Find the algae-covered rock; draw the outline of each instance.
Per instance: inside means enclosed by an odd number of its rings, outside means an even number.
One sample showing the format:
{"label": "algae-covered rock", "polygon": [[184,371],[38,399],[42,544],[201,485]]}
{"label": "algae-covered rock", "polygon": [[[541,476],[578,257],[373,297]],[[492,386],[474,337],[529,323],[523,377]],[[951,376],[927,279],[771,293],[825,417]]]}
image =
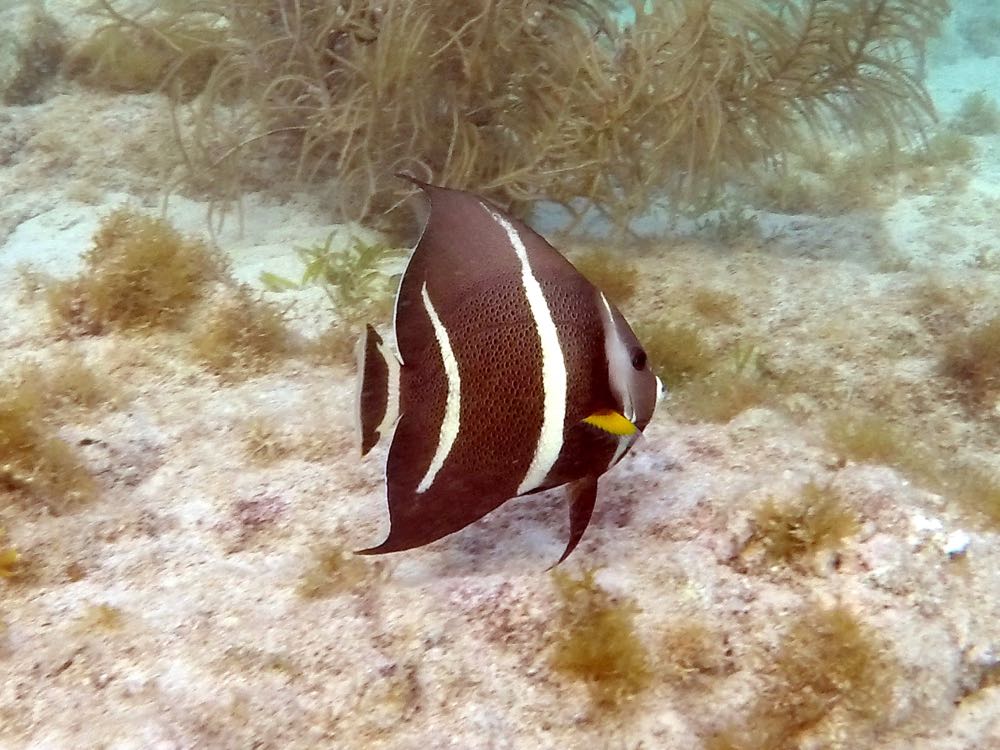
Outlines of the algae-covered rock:
{"label": "algae-covered rock", "polygon": [[22,105],[36,103],[45,99],[47,84],[57,75],[64,53],[64,39],[61,26],[39,4],[9,9],[0,13],[0,102],[9,105]]}

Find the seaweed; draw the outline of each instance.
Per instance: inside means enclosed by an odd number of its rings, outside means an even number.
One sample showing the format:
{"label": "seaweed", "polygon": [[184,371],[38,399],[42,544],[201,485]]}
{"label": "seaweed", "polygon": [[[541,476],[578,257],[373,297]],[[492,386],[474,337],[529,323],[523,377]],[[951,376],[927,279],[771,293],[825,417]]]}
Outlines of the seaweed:
{"label": "seaweed", "polygon": [[269,464],[287,457],[293,453],[295,447],[291,439],[274,424],[261,418],[254,418],[247,423],[243,440],[244,449],[248,459],[261,464]]}
{"label": "seaweed", "polygon": [[705,376],[684,382],[676,391],[673,403],[675,413],[683,418],[704,420],[719,423],[726,423],[747,409],[765,404],[773,399],[776,391],[763,357],[754,345],[744,345],[735,349],[730,356],[716,360]]}
{"label": "seaweed", "polygon": [[559,629],[551,654],[551,664],[556,671],[586,682],[595,705],[611,709],[619,708],[647,687],[651,678],[650,662],[646,649],[635,630],[634,620],[635,604],[629,601],[616,601],[596,582],[594,570],[585,571],[578,579],[556,569],[552,575],[560,598]]}
{"label": "seaweed", "polygon": [[274,304],[255,298],[247,287],[240,287],[221,298],[194,316],[192,323],[191,345],[194,358],[214,373],[230,378],[252,375],[267,371],[279,361],[295,351],[297,346],[286,326],[283,312]]}
{"label": "seaweed", "polygon": [[[0,546],[0,579],[9,579],[17,577],[20,573],[20,568],[22,557],[14,545],[9,546]],[[6,532],[1,526],[0,529],[0,542],[2,542]]]}
{"label": "seaweed", "polygon": [[996,316],[969,330],[955,335],[949,339],[941,360],[941,371],[961,387],[964,394],[976,403],[988,405],[1000,395],[1000,316]]}
{"label": "seaweed", "polygon": [[90,11],[104,21],[90,36],[70,49],[64,65],[66,75],[94,88],[123,92],[150,92],[162,89],[180,99],[190,99],[202,90],[222,55],[224,34],[224,18],[209,10],[205,4],[200,7],[182,2],[151,4],[144,13],[131,17],[125,16],[106,0],[100,0]]}
{"label": "seaweed", "polygon": [[373,579],[380,571],[377,565],[369,563],[338,545],[332,544],[324,544],[313,549],[311,563],[299,580],[297,591],[300,596],[307,599],[325,598],[335,594],[355,589]]}
{"label": "seaweed", "polygon": [[296,249],[305,264],[301,285],[317,284],[322,287],[340,320],[353,330],[374,319],[382,319],[388,316],[393,299],[393,288],[390,275],[386,271],[386,265],[403,257],[403,251],[382,242],[368,242],[356,237],[346,249],[334,250],[331,245],[333,234],[324,243]]}
{"label": "seaweed", "polygon": [[955,464],[947,474],[947,478],[942,483],[943,492],[975,520],[989,529],[1000,529],[1000,471],[984,465]]}
{"label": "seaweed", "polygon": [[40,413],[44,416],[56,411],[76,410],[89,411],[105,406],[115,407],[123,401],[124,397],[119,388],[103,373],[99,373],[88,364],[82,355],[76,352],[67,352],[56,355],[44,365],[26,362],[17,368],[14,378],[18,383],[30,384],[37,397]]}
{"label": "seaweed", "polygon": [[366,323],[388,318],[393,301],[393,274],[404,256],[404,251],[382,241],[367,241],[359,237],[351,237],[347,247],[335,248],[333,244],[335,234],[331,233],[324,242],[295,248],[305,267],[301,279],[296,281],[268,272],[261,273],[261,281],[269,291],[280,292],[300,289],[312,285],[320,286],[330,302],[336,319],[325,332],[311,342],[310,350],[315,360],[326,363],[347,364],[354,361],[354,342]]}
{"label": "seaweed", "polygon": [[978,91],[968,95],[963,101],[960,108],[953,121],[953,127],[960,133],[967,135],[986,135],[1000,132],[1000,110],[995,99],[983,91]]}
{"label": "seaweed", "polygon": [[96,484],[82,461],[70,445],[59,437],[46,420],[48,409],[40,383],[9,377],[0,381],[0,489],[9,492],[11,497],[44,505],[54,511],[64,510],[73,505],[93,498],[96,494]]}
{"label": "seaweed", "polygon": [[829,485],[819,485],[811,481],[803,487],[801,493],[791,501],[780,502],[769,497],[753,511],[752,520],[753,531],[743,550],[744,555],[755,549],[762,549],[764,560],[771,564],[796,565],[824,551],[837,548],[845,538],[854,535],[860,527],[857,516]]}
{"label": "seaweed", "polygon": [[931,137],[923,148],[916,151],[911,158],[913,166],[926,168],[931,167],[942,167],[970,162],[976,154],[976,147],[972,140],[966,135],[950,129],[945,128],[938,131]]}
{"label": "seaweed", "polygon": [[179,328],[196,306],[207,296],[209,282],[224,280],[226,268],[221,256],[199,241],[184,238],[165,221],[120,208],[103,218],[93,240],[92,247],[84,254],[85,270],[74,279],[50,283],[45,291],[53,321],[76,332],[93,335],[113,330],[138,331]]}
{"label": "seaweed", "polygon": [[679,386],[693,378],[706,375],[711,372],[715,364],[716,358],[698,327],[685,323],[657,322],[659,323],[642,323],[637,326],[636,334],[646,350],[651,369],[661,378],[668,388]]}
{"label": "seaweed", "polygon": [[671,622],[665,629],[660,643],[663,655],[662,676],[687,686],[704,684],[708,678],[724,674],[731,670],[732,666],[724,635],[712,629],[702,620],[685,618]]}
{"label": "seaweed", "polygon": [[909,471],[926,465],[924,452],[917,443],[904,434],[898,426],[888,419],[876,414],[857,411],[848,411],[835,414],[827,420],[826,431],[827,444],[843,459],[864,463],[885,464]]}
{"label": "seaweed", "polygon": [[746,716],[715,734],[706,744],[707,750],[790,750],[806,746],[833,747],[832,738],[837,738],[837,747],[851,747],[866,743],[850,742],[851,732],[861,732],[877,724],[890,706],[893,685],[900,672],[899,665],[887,656],[887,647],[874,630],[864,624],[844,605],[828,608],[813,606],[791,624],[777,652],[767,660],[763,669],[764,684]]}
{"label": "seaweed", "polygon": [[603,249],[591,249],[581,254],[572,256],[571,260],[576,269],[602,292],[617,306],[626,307],[636,293],[639,275],[638,268],[625,257]]}
{"label": "seaweed", "polygon": [[[65,52],[65,43],[62,27],[39,5],[30,10],[30,16],[22,27],[11,31],[14,36],[14,47],[17,51],[16,62],[11,68],[15,73],[7,78],[8,70],[0,71],[0,101],[6,105],[25,105],[38,103],[42,96],[43,84],[57,74]],[[0,50],[4,45],[5,40],[0,33]],[[3,28],[3,34],[9,31]]]}
{"label": "seaweed", "polygon": [[[193,127],[179,130],[182,161],[193,184],[211,172],[220,197],[233,198],[257,154],[283,152],[286,178],[310,182],[336,177],[336,198],[341,217],[375,221],[391,215],[408,190],[392,174],[408,168],[436,183],[479,191],[522,214],[541,199],[559,202],[578,219],[592,206],[623,229],[666,194],[677,197],[695,194],[754,164],[781,159],[794,144],[824,132],[842,132],[854,140],[873,133],[889,141],[910,138],[932,119],[932,104],[920,78],[919,53],[948,10],[947,0],[790,0],[776,4],[749,4],[735,0],[685,0],[633,4],[635,21],[621,26],[610,17],[619,4],[611,0],[419,0],[412,2],[288,3],[279,6],[223,0],[178,0],[170,5],[174,19],[216,17],[225,32],[202,95],[190,101]],[[118,28],[156,28],[155,22],[109,14]]]}
{"label": "seaweed", "polygon": [[724,202],[720,207],[701,217],[696,223],[698,230],[718,242],[725,244],[729,244],[739,241],[746,241],[757,240],[761,238],[762,232],[758,216],[755,212],[742,205],[730,201]]}
{"label": "seaweed", "polygon": [[691,300],[692,309],[703,318],[712,323],[737,323],[740,304],[739,298],[734,294],[710,287],[699,287],[692,291]]}
{"label": "seaweed", "polygon": [[116,631],[122,629],[126,620],[124,611],[118,607],[107,603],[88,604],[82,612],[77,625],[78,630],[84,632],[95,633],[103,631]]}

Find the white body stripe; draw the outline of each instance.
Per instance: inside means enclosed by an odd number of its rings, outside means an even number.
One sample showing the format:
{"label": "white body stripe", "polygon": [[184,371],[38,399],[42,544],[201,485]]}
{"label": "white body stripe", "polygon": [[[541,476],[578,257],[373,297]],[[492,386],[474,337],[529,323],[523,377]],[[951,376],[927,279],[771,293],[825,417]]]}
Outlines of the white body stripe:
{"label": "white body stripe", "polygon": [[609,382],[613,392],[619,399],[622,405],[622,414],[628,420],[634,423],[636,418],[635,411],[625,374],[630,373],[632,369],[629,353],[619,334],[610,305],[602,291],[600,297],[603,307],[602,321],[604,329],[606,358],[608,363],[608,370]]}
{"label": "white body stripe", "polygon": [[386,411],[377,431],[384,436],[391,431],[399,417],[400,411],[400,364],[393,346],[384,341],[379,350],[385,360],[388,369],[387,384],[387,394]]}
{"label": "white body stripe", "polygon": [[447,388],[445,412],[438,434],[438,444],[429,466],[416,491],[421,494],[430,488],[448,456],[458,435],[460,426],[461,383],[458,364],[451,346],[448,334],[438,315],[428,294],[425,282],[421,291],[424,307],[431,321],[445,372]]}
{"label": "white body stripe", "polygon": [[565,359],[559,343],[557,330],[542,289],[531,269],[525,245],[515,227],[504,217],[486,205],[482,204],[491,216],[504,230],[520,262],[522,283],[540,342],[542,353],[542,375],[544,399],[542,426],[531,463],[517,490],[518,495],[528,492],[540,486],[557,460],[562,448],[567,395],[567,373]]}

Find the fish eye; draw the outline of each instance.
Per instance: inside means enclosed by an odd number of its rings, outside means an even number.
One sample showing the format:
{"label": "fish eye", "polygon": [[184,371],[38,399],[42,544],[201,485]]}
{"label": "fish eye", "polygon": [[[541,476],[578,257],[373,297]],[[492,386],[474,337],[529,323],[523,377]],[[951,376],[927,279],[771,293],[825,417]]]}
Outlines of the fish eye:
{"label": "fish eye", "polygon": [[635,369],[640,371],[644,369],[647,363],[647,354],[642,348],[637,348],[632,351],[631,361],[632,365]]}

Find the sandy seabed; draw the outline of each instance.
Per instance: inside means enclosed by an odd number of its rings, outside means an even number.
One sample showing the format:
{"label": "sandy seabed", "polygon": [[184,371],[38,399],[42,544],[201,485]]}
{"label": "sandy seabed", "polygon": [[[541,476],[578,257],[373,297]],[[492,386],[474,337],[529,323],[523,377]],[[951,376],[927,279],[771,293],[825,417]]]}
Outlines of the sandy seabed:
{"label": "sandy seabed", "polygon": [[[19,267],[64,278],[75,273],[101,216],[122,205],[157,213],[160,187],[152,176],[170,132],[156,96],[111,96],[63,84],[42,104],[0,109],[0,359],[3,372],[76,354],[122,395],[114,406],[62,413],[58,435],[77,448],[100,486],[98,499],[59,515],[0,496],[0,523],[31,575],[0,582],[0,746],[14,748],[702,748],[714,732],[751,720],[787,623],[809,607],[844,607],[881,638],[898,673],[881,716],[861,722],[820,725],[788,748],[1000,749],[1000,535],[892,466],[841,461],[825,442],[819,420],[829,406],[814,395],[792,394],[780,405],[750,409],[723,425],[677,420],[668,401],[630,456],[603,480],[595,518],[568,569],[597,568],[597,582],[620,600],[635,602],[635,630],[651,657],[649,685],[616,711],[595,704],[586,684],[552,668],[551,651],[561,629],[559,592],[547,570],[563,548],[566,519],[560,493],[513,501],[474,526],[421,550],[361,563],[350,583],[323,596],[303,596],[303,580],[323,547],[351,550],[380,542],[387,528],[380,452],[359,462],[352,424],[352,372],[291,357],[264,376],[222,380],[194,363],[168,337],[107,335],[66,339],[52,330],[44,304],[26,297]],[[942,396],[936,346],[916,291],[926,286],[987,290],[966,312],[974,323],[1000,310],[1000,135],[976,137],[978,154],[958,188],[907,192],[885,210],[827,218],[760,214],[764,237],[731,247],[695,234],[662,236],[626,251],[640,272],[635,314],[672,316],[672,292],[704,285],[737,298],[741,325],[712,333],[720,347],[766,340],[772,368],[800,377],[823,372],[833,403],[860,403],[892,381],[914,417],[906,431],[933,431],[942,448],[1000,471],[996,450],[1000,413],[973,415]],[[809,481],[831,485],[860,522],[836,552],[800,566],[759,566],[744,559],[753,508],[767,497],[792,497]],[[232,220],[215,237],[241,281],[257,285],[261,270],[296,275],[295,248],[337,230],[315,199],[261,192],[248,196],[243,226]],[[930,72],[934,97],[947,117],[964,95],[1000,78],[1000,59],[943,62]],[[704,623],[722,645],[720,661],[695,679],[673,667],[663,635],[688,622]],[[329,323],[321,295],[261,292],[287,306],[290,326],[309,336]],[[262,424],[303,450],[263,463],[247,453],[247,433]],[[176,196],[168,205],[169,221],[185,232],[205,234],[205,203]]]}

